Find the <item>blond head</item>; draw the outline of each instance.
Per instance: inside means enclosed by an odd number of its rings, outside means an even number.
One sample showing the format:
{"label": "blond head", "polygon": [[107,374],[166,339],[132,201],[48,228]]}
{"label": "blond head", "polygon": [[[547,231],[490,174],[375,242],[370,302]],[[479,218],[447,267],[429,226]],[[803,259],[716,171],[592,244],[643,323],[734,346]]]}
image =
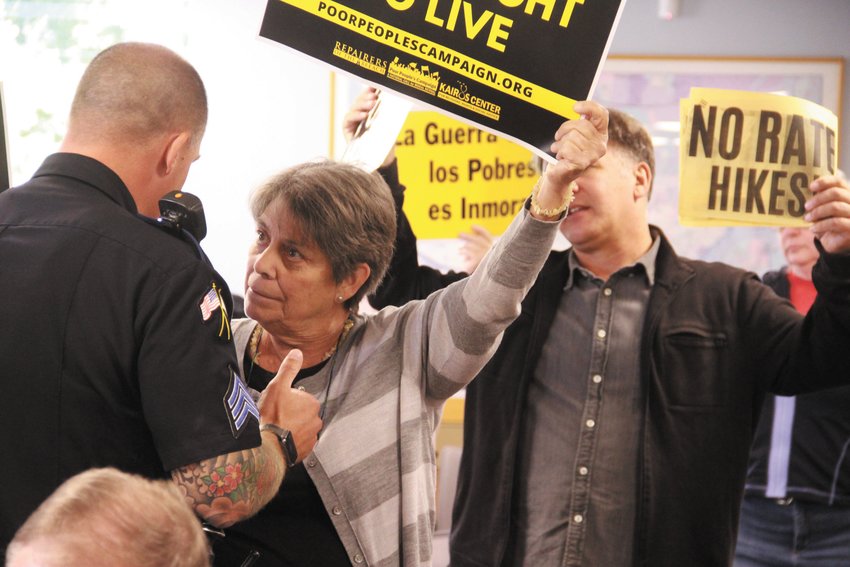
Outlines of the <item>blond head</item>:
{"label": "blond head", "polygon": [[36,510],[18,531],[7,549],[7,567],[57,567],[70,565],[140,567],[209,567],[209,550],[200,522],[173,483],[169,481],[152,481],[111,468],[90,470],[68,479]]}

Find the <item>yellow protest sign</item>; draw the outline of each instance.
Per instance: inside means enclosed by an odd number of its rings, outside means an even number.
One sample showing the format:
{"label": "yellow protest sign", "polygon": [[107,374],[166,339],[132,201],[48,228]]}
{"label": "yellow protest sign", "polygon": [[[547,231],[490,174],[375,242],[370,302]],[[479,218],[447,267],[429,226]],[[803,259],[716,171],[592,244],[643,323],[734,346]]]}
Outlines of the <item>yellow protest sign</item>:
{"label": "yellow protest sign", "polygon": [[399,136],[396,147],[401,182],[406,185],[404,210],[418,239],[435,239],[456,238],[460,232],[468,232],[473,224],[481,225],[494,234],[501,234],[523,205],[538,176],[534,168],[532,152],[503,138],[463,123],[437,112],[429,111],[410,112]]}
{"label": "yellow protest sign", "polygon": [[681,224],[692,226],[806,226],[804,202],[812,196],[807,186],[817,177],[835,173],[837,164],[837,118],[832,112],[812,102],[789,96],[718,89],[694,88],[680,104],[681,123],[679,216]]}

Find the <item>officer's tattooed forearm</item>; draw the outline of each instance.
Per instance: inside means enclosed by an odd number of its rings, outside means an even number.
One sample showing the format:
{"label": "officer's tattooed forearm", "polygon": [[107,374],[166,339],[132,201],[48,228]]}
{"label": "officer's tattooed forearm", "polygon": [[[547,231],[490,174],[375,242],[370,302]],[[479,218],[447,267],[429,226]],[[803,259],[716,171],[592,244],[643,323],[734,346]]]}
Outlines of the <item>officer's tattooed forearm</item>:
{"label": "officer's tattooed forearm", "polygon": [[275,494],[283,478],[284,470],[281,459],[274,458],[268,447],[261,446],[254,449],[232,453],[183,467],[172,471],[172,478],[181,488],[187,500],[198,515],[215,526],[226,527],[251,516],[264,506]]}

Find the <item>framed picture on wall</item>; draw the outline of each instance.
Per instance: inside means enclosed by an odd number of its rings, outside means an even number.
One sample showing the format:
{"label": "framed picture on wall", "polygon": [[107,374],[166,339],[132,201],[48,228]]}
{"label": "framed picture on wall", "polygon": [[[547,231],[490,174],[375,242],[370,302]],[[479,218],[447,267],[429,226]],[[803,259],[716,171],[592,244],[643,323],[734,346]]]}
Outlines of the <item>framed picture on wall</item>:
{"label": "framed picture on wall", "polygon": [[622,110],[632,115],[645,125],[651,134],[655,148],[656,169],[649,209],[650,222],[660,227],[670,239],[680,255],[710,261],[720,261],[748,269],[760,274],[785,264],[776,229],[753,227],[723,227],[701,228],[683,227],[678,223],[679,165],[679,114],[680,100],[689,96],[691,87],[719,88],[790,95],[814,102],[829,109],[841,119],[843,59],[780,59],[634,56],[610,56],[605,64],[594,93],[594,99],[606,106]]}

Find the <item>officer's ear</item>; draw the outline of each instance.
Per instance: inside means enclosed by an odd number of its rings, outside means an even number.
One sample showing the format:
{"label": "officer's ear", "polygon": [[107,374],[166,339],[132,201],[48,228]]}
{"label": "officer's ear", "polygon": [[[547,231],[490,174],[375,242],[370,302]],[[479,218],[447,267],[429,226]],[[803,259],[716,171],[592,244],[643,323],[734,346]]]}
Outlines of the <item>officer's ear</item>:
{"label": "officer's ear", "polygon": [[169,175],[174,171],[181,160],[192,159],[189,154],[192,140],[191,134],[185,131],[170,135],[166,140],[163,150],[159,168],[160,172],[165,176]]}

